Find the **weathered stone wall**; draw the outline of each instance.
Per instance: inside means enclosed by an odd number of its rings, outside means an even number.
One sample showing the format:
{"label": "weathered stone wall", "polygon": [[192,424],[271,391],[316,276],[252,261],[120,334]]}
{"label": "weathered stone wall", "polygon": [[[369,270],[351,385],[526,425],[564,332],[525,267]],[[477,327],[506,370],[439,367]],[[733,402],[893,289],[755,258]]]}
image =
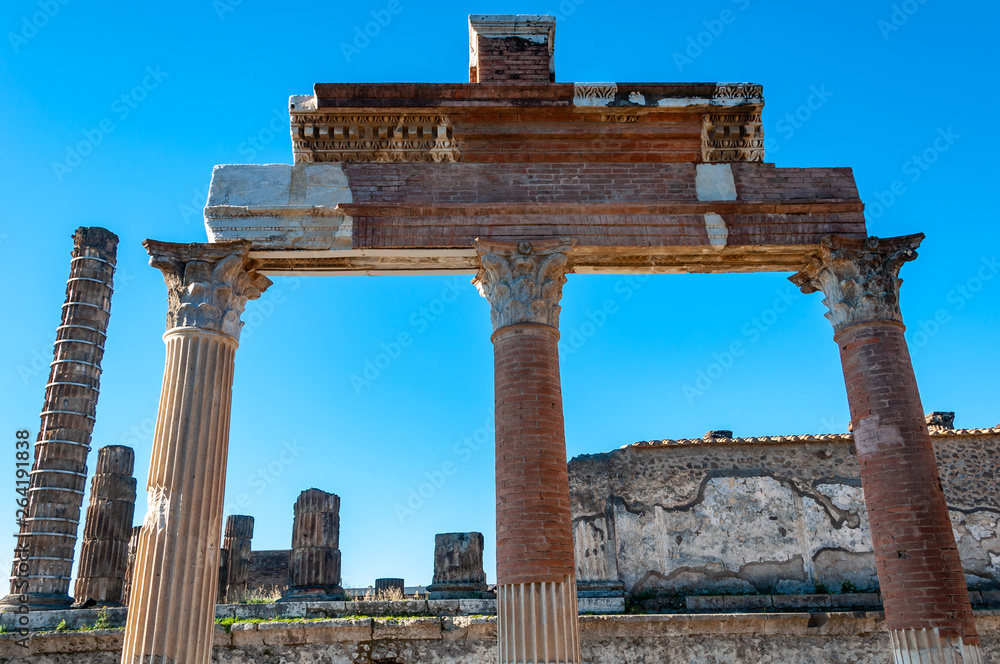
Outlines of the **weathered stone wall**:
{"label": "weathered stone wall", "polygon": [[[669,615],[649,616],[581,616],[582,661],[600,664],[892,664],[888,636],[880,613],[837,614]],[[441,664],[494,664],[497,658],[496,618],[489,617],[448,617],[440,618],[339,619],[303,622],[239,623],[227,630],[216,627],[213,660],[224,664],[278,664],[285,661],[300,664],[415,664],[429,662]],[[123,630],[101,630],[81,633],[46,633],[32,636],[28,652],[14,645],[15,635],[0,634],[0,664],[119,664]],[[987,664],[1000,664],[1000,616],[995,612],[978,612],[977,623]]]}
{"label": "weathered stone wall", "polygon": [[250,571],[247,584],[247,591],[249,595],[270,593],[276,590],[280,592],[288,588],[291,550],[267,550],[263,551],[252,551],[250,557]]}
{"label": "weathered stone wall", "polygon": [[[852,587],[870,591],[878,586],[854,446],[850,435],[756,439],[735,439],[641,443],[605,454],[576,457],[569,463],[578,578],[582,580],[621,580],[629,593],[701,594],[710,593],[808,593],[820,586],[834,592]],[[1000,488],[993,461],[1000,450],[1000,429],[941,432],[932,438],[968,582],[975,589],[1000,589],[1000,540],[997,533],[1000,510]]]}

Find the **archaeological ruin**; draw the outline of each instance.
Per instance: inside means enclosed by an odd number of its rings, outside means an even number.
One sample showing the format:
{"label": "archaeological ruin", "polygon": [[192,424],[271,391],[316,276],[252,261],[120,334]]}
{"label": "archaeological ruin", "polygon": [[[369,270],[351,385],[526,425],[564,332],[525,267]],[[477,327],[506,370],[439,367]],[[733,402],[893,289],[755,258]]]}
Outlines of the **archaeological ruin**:
{"label": "archaeological ruin", "polygon": [[[778,168],[764,160],[761,86],[749,83],[560,83],[554,68],[555,19],[551,16],[471,15],[469,83],[322,83],[288,101],[293,163],[216,165],[204,214],[207,241],[184,244],[146,240],[143,244],[166,283],[166,358],[142,526],[131,531],[135,485],[129,448],[103,448],[94,475],[75,596],[68,596],[110,307],[117,237],[101,228],[78,230],[10,590],[3,604],[0,662],[206,664],[211,661],[599,663],[718,661],[965,663],[1000,661],[1000,492],[994,472],[1000,429],[954,429],[954,413],[925,413],[903,331],[899,272],[916,254],[924,235],[871,238],[851,168]],[[314,487],[302,492],[292,509],[293,535],[289,550],[252,551],[253,517],[223,514],[233,377],[244,311],[269,288],[272,276],[431,275],[467,274],[487,303],[492,327],[496,431],[496,585],[487,585],[481,532],[441,533],[425,555],[434,580],[426,595],[389,603],[348,597],[341,579],[340,496]],[[558,347],[560,302],[567,275],[715,273],[784,271],[804,293],[822,293],[842,362],[852,424],[850,433],[743,439],[720,429],[700,439],[646,441],[567,460]],[[102,625],[125,628],[79,633],[42,631],[94,623],[90,608],[67,610],[74,600],[81,606],[106,606]],[[245,603],[261,587],[281,593],[274,604]],[[375,590],[403,594],[404,581],[378,578]],[[21,629],[32,629],[27,655],[16,644]]]}

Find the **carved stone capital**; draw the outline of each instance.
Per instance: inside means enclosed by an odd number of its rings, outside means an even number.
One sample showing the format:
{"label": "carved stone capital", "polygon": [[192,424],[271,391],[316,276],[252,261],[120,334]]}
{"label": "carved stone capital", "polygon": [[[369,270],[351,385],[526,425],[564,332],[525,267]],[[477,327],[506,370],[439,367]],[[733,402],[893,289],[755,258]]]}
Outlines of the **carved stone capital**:
{"label": "carved stone capital", "polygon": [[566,280],[568,258],[566,252],[576,243],[572,238],[531,242],[475,242],[481,266],[473,282],[481,294],[489,301],[494,331],[506,326],[522,323],[538,323],[558,328],[562,288]]}
{"label": "carved stone capital", "polygon": [[249,257],[249,242],[203,243],[181,244],[147,240],[142,243],[150,255],[150,265],[162,270],[168,289],[167,331],[179,327],[191,327],[218,332],[238,340],[243,323],[240,319],[248,300],[257,299],[272,284],[268,278],[258,273],[256,261]]}
{"label": "carved stone capital", "polygon": [[899,303],[899,288],[903,281],[897,277],[901,266],[917,257],[916,251],[924,237],[923,233],[899,237],[882,239],[875,237],[860,239],[834,235],[823,237],[819,251],[808,266],[789,278],[806,294],[821,291],[826,295],[824,302],[830,310],[826,315],[833,325],[836,332],[853,325],[865,322],[902,321]]}

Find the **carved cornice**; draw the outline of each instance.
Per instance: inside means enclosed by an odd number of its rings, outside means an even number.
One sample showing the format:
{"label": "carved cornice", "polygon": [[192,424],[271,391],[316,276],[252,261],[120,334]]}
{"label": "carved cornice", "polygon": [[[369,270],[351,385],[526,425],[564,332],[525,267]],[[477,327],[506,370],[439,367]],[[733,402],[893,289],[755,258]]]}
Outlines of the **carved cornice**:
{"label": "carved cornice", "polygon": [[882,239],[875,237],[860,239],[831,235],[823,239],[819,251],[808,266],[790,278],[806,295],[820,290],[826,295],[824,302],[830,310],[826,315],[837,333],[849,326],[865,322],[902,321],[899,303],[899,288],[903,281],[897,276],[903,263],[914,260],[924,234]]}
{"label": "carved cornice", "polygon": [[764,135],[760,110],[748,112],[729,111],[722,113],[708,113],[703,116],[702,145],[702,157],[704,162],[762,162],[764,158]]}
{"label": "carved cornice", "polygon": [[168,288],[167,330],[182,327],[191,327],[218,332],[233,337],[237,342],[243,324],[240,319],[248,300],[257,299],[272,284],[268,278],[258,273],[256,261],[249,257],[250,243],[245,241],[207,244],[179,244],[146,240],[143,244],[150,255],[150,265],[161,270]]}
{"label": "carved cornice", "polygon": [[461,153],[450,118],[440,113],[430,112],[399,113],[381,112],[325,113],[314,111],[310,113],[291,113],[291,131],[295,164],[334,162],[393,163],[427,163],[458,162],[461,158]]}
{"label": "carved cornice", "polygon": [[568,260],[566,253],[575,243],[571,238],[545,241],[512,243],[475,242],[481,266],[473,282],[481,294],[489,301],[494,332],[505,326],[523,323],[535,323],[558,327],[562,289],[565,282]]}

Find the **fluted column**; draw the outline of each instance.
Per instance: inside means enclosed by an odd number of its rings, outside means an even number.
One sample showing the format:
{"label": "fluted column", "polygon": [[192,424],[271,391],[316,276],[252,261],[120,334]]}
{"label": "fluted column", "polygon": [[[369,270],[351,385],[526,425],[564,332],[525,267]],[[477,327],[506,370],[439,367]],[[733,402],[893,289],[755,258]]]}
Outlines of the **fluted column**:
{"label": "fluted column", "polygon": [[497,525],[497,580],[499,659],[502,664],[576,664],[580,662],[579,627],[576,599],[574,555],[558,351],[558,320],[571,240],[557,240],[531,243],[476,243],[482,267],[473,283],[490,303],[495,361]]}
{"label": "fluted column", "polygon": [[22,605],[38,610],[67,608],[73,602],[68,594],[77,534],[87,476],[87,460],[96,414],[102,363],[109,322],[118,237],[106,229],[80,227],[75,232],[70,271],[60,325],[57,333],[28,490],[27,516],[21,523],[16,557],[27,564],[27,573],[18,572],[11,578],[11,594],[0,602],[0,610]]}
{"label": "fluted column", "polygon": [[136,481],[133,476],[134,464],[134,450],[124,446],[108,446],[99,450],[97,463],[92,483],[74,595],[77,603],[102,606],[122,604],[123,581],[127,564],[128,549],[136,497]]}
{"label": "fluted column", "polygon": [[254,526],[254,518],[246,515],[230,515],[226,521],[222,549],[218,598],[218,603],[238,603],[246,599],[248,579],[250,570],[250,559]]}
{"label": "fluted column", "polygon": [[123,664],[206,664],[211,660],[234,363],[246,300],[258,298],[271,282],[256,272],[256,264],[248,255],[249,243],[173,244],[147,240],[144,244],[151,256],[150,264],[164,272],[168,293],[165,371],[147,485],[149,507],[139,539],[122,658]]}
{"label": "fluted column", "polygon": [[899,303],[899,271],[903,263],[914,259],[923,234],[888,239],[827,236],[811,264],[791,278],[806,293],[823,291],[841,354],[876,565],[895,661],[900,664],[979,664],[983,661],[963,571],[905,338]]}
{"label": "fluted column", "polygon": [[127,550],[126,565],[123,579],[122,594],[122,604],[128,606],[130,602],[132,583],[135,567],[135,563],[142,526],[136,526],[131,529]]}
{"label": "fluted column", "polygon": [[289,587],[282,595],[281,601],[304,601],[341,600],[346,596],[341,586],[341,553],[339,549],[339,518],[340,498],[334,494],[312,488],[301,493],[294,506],[292,548],[289,566]]}

